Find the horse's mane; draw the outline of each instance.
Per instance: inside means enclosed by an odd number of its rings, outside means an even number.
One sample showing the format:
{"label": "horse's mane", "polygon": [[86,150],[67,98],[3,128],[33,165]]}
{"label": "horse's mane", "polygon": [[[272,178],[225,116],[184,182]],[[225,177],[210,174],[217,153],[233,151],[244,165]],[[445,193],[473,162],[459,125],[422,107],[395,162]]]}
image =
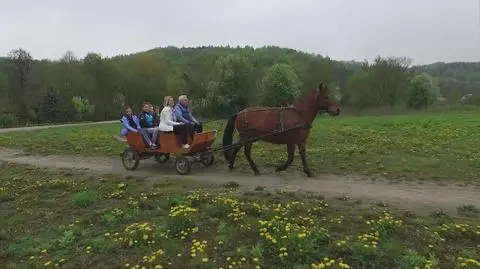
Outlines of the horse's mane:
{"label": "horse's mane", "polygon": [[306,93],[295,101],[294,106],[298,108],[303,108],[308,107],[312,105],[316,104],[316,98],[317,90],[315,89],[311,89]]}

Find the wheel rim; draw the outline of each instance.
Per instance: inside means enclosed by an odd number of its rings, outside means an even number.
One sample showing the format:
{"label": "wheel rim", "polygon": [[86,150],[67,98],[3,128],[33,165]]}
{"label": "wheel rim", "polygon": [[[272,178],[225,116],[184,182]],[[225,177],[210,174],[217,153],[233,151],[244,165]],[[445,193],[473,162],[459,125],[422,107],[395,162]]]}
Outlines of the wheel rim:
{"label": "wheel rim", "polygon": [[185,159],[180,159],[177,164],[177,169],[182,172],[186,172],[188,169],[188,161]]}
{"label": "wheel rim", "polygon": [[128,151],[124,153],[123,158],[124,164],[129,168],[130,168],[134,167],[137,161],[136,158],[135,154],[132,150],[128,150]]}
{"label": "wheel rim", "polygon": [[178,174],[185,175],[189,174],[191,168],[191,164],[190,160],[186,157],[180,157],[176,159],[175,166],[176,170]]}

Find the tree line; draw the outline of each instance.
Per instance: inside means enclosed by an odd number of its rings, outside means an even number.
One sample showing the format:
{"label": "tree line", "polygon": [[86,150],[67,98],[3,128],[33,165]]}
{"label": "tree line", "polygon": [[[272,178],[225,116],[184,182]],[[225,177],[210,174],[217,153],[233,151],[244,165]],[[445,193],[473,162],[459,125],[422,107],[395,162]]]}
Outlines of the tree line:
{"label": "tree line", "polygon": [[285,48],[267,46],[262,48],[242,47],[206,47],[188,48],[166,47],[138,53],[107,58],[95,53],[89,53],[82,60],[68,50],[60,60],[35,60],[28,51],[21,48],[12,50],[7,57],[0,58],[0,126],[6,127],[29,122],[40,123],[90,120],[94,121],[118,119],[125,105],[130,105],[138,111],[142,102],[148,100],[160,106],[165,95],[188,94],[196,113],[206,117],[224,117],[251,105],[281,106],[290,104],[302,93],[317,86],[320,81],[328,84],[332,95],[343,106],[358,110],[383,106],[405,106],[412,109],[422,109],[436,102],[459,102],[460,98],[468,93],[473,94],[472,102],[480,105],[479,99],[475,99],[480,79],[480,64],[455,63],[449,64],[438,63],[426,66],[413,66],[407,57],[378,57],[372,62],[348,62],[336,61],[326,57]]}

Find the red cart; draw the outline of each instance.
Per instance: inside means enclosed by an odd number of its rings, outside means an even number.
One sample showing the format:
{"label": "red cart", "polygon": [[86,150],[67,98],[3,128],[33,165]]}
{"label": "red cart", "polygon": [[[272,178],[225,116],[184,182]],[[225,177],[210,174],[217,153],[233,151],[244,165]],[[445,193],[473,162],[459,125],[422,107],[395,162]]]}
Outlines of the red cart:
{"label": "red cart", "polygon": [[159,148],[154,150],[147,148],[143,139],[139,133],[135,133],[129,132],[127,135],[127,143],[129,147],[120,154],[123,165],[127,170],[136,170],[141,160],[154,157],[158,163],[166,163],[172,154],[176,156],[175,161],[175,168],[177,173],[181,175],[185,175],[190,173],[192,164],[196,162],[200,162],[206,166],[211,166],[214,162],[214,158],[213,151],[211,147],[216,138],[217,132],[216,130],[193,134],[193,139],[189,137],[190,148],[186,149],[182,148],[179,137],[172,132],[159,132],[159,140],[160,144]]}

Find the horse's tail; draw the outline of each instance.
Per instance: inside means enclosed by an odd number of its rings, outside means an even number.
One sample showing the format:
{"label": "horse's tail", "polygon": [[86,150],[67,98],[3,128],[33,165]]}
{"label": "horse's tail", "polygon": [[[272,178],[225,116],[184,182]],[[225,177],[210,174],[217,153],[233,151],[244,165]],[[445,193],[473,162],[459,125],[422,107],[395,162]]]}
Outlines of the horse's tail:
{"label": "horse's tail", "polygon": [[[231,146],[233,142],[233,134],[235,130],[235,123],[237,116],[237,114],[235,114],[230,117],[224,130],[222,145],[224,148],[227,147]],[[232,152],[234,152],[232,147],[231,149],[231,147],[226,150],[224,150],[224,156],[227,162],[230,162]]]}

